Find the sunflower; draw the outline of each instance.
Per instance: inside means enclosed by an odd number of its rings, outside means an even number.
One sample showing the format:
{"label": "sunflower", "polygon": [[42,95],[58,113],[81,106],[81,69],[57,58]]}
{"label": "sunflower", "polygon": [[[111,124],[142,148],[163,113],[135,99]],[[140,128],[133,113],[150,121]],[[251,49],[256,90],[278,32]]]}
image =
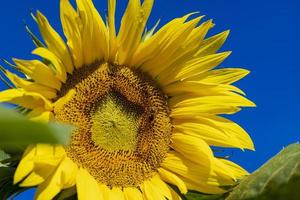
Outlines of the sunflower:
{"label": "sunflower", "polygon": [[40,58],[33,60],[14,59],[14,68],[22,72],[25,76],[19,76],[3,68],[4,73],[14,87],[0,92],[0,101],[19,105],[27,110],[27,117],[33,120],[45,122],[54,121],[72,124],[78,128],[72,133],[71,142],[67,146],[40,144],[28,146],[14,174],[14,183],[22,187],[37,187],[36,199],[44,200],[53,198],[63,191],[68,190],[77,195],[79,200],[100,199],[154,199],[180,199],[180,193],[185,194],[190,190],[211,194],[225,193],[227,187],[235,184],[248,173],[236,164],[224,158],[216,157],[211,146],[247,149],[254,149],[251,139],[240,126],[224,117],[224,115],[238,112],[241,107],[253,107],[253,103],[245,98],[243,92],[231,84],[249,74],[248,70],[237,68],[216,68],[231,52],[217,52],[227,38],[229,30],[208,38],[206,34],[214,25],[211,20],[200,23],[202,17],[192,13],[171,21],[157,31],[156,26],[148,32],[145,27],[153,5],[153,0],[129,0],[119,28],[115,27],[116,0],[108,0],[107,23],[103,20],[90,0],[76,0],[77,10],[66,0],[60,0],[60,17],[66,41],[56,32],[42,13],[38,11],[35,17],[44,43],[32,35],[37,48],[32,52]]}

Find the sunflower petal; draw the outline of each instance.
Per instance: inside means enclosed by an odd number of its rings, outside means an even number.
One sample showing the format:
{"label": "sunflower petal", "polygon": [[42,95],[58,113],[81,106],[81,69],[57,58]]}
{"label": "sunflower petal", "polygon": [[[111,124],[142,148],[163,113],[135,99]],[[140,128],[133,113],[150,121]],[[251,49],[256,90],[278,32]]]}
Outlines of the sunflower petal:
{"label": "sunflower petal", "polygon": [[165,200],[165,197],[163,193],[162,194],[159,188],[158,187],[160,186],[155,185],[150,181],[152,180],[145,180],[140,187],[143,193],[144,199],[151,200]]}
{"label": "sunflower petal", "polygon": [[[220,162],[218,163],[222,163],[223,166],[227,168],[228,171],[230,171],[229,175],[230,174],[231,174],[233,179],[236,180],[242,179],[243,178],[248,175],[250,174],[244,169],[238,165],[234,163],[231,161],[224,159],[216,159]],[[217,167],[220,171],[222,171],[222,167],[219,168]]]}
{"label": "sunflower petal", "polygon": [[178,193],[173,190],[173,188],[171,188],[168,184],[168,187],[171,193],[172,197],[173,200],[182,200],[182,199]]}
{"label": "sunflower petal", "polygon": [[[58,165],[61,159],[65,154],[65,153],[64,149],[60,146],[56,145],[57,146],[49,145],[40,144],[36,145],[32,145],[27,148],[16,170],[14,177],[14,185],[22,180],[33,171],[34,171],[35,174],[38,174],[44,178],[48,176],[51,172],[50,168],[49,167]],[[43,171],[43,167],[44,167],[49,168],[48,171]]]}
{"label": "sunflower petal", "polygon": [[45,86],[59,90],[61,86],[61,82],[56,77],[55,73],[48,67],[45,64],[38,60],[27,60],[13,59],[17,66],[27,75],[34,80],[35,80],[35,82]]}
{"label": "sunflower petal", "polygon": [[192,98],[185,98],[183,99],[179,96],[170,100],[171,107],[173,107],[171,116],[175,118],[187,118],[190,116],[206,113],[207,114],[231,114],[236,112],[240,110],[240,107],[255,107],[254,103],[242,96],[232,92],[224,95],[212,96],[207,96]]}
{"label": "sunflower petal", "polygon": [[[67,39],[67,44],[70,49],[74,63],[75,67],[78,68],[82,66],[83,64],[83,46],[82,42],[81,37],[82,24],[78,14],[74,9],[70,3],[69,0],[60,0],[60,16],[63,29],[65,35]],[[70,73],[73,70],[69,68],[68,72]]]}
{"label": "sunflower petal", "polygon": [[241,145],[240,148],[245,149],[255,150],[254,145],[251,139],[251,138],[244,129],[237,124],[225,118],[218,116],[206,116],[204,117],[199,117],[203,119],[202,122],[218,128],[226,133],[231,136],[237,138]]}
{"label": "sunflower petal", "polygon": [[178,81],[163,87],[164,92],[170,96],[170,97],[190,93],[190,94],[194,94],[195,97],[204,96],[210,96],[223,95],[229,92],[235,92],[239,94],[246,95],[243,91],[236,87],[232,85],[219,84],[200,82],[202,81]]}
{"label": "sunflower petal", "polygon": [[109,35],[109,61],[114,62],[117,49],[118,46],[117,41],[116,33],[115,20],[116,4],[116,0],[108,0],[108,17]]}
{"label": "sunflower petal", "polygon": [[160,42],[162,46],[160,46],[160,48],[156,54],[156,56],[142,64],[142,69],[150,74],[154,77],[158,76],[165,70],[163,69],[167,69],[171,62],[172,64],[175,58],[179,56],[177,55],[181,55],[179,51],[176,51],[181,48],[183,48],[178,44],[184,43],[184,42],[188,36],[199,22],[202,17],[199,17],[192,20],[182,24],[182,26],[179,22],[179,28],[175,26],[170,30],[168,32],[168,36],[164,41],[163,37]]}
{"label": "sunflower petal", "polygon": [[217,193],[222,193],[226,191],[219,188],[218,180],[214,177],[212,175],[216,176],[213,171],[214,167],[214,163],[212,163],[212,166],[205,166],[205,163],[199,164],[187,159],[180,154],[176,152],[170,152],[160,166],[165,169],[177,175],[181,179],[183,180],[189,190],[193,190],[210,193],[212,194]]}
{"label": "sunflower petal", "polygon": [[165,197],[170,200],[172,200],[172,195],[170,190],[165,182],[161,180],[159,176],[158,175],[154,175],[156,176],[153,176],[151,180],[150,180],[153,185],[154,187],[155,185],[156,190],[160,193]]}
{"label": "sunflower petal", "polygon": [[[195,58],[197,50],[200,48],[203,42],[203,39],[207,33],[210,28],[214,25],[210,19],[209,21],[205,22],[198,27],[194,28],[186,38],[179,44],[178,43],[178,47],[167,62],[163,63],[160,63],[164,65],[164,69],[163,71],[162,69],[157,78],[157,81],[161,84],[165,85],[164,84],[170,80],[165,80],[166,77],[168,77],[169,73],[174,70],[179,69],[186,63]],[[190,24],[196,26],[197,24],[204,16],[200,16],[200,17],[194,19],[186,23],[186,24]]]}
{"label": "sunflower petal", "polygon": [[[41,176],[34,171],[30,173],[26,178],[26,179],[19,184],[20,187],[33,187],[38,185],[42,183],[43,181],[44,183],[45,178]],[[50,171],[53,169],[46,169]]]}
{"label": "sunflower petal", "polygon": [[118,55],[117,59],[118,64],[124,65],[128,65],[142,38],[142,35],[147,21],[153,6],[154,0],[145,0],[141,6],[140,0],[129,0],[127,8],[122,19],[121,24],[120,30],[117,38],[118,40],[118,44],[120,44],[120,48],[118,50]]}
{"label": "sunflower petal", "polygon": [[65,67],[59,58],[53,53],[49,50],[45,48],[41,47],[37,48],[32,52],[32,53],[50,61],[53,65],[55,67],[56,73],[56,77],[61,81],[65,83],[67,78],[67,75]]}
{"label": "sunflower petal", "polygon": [[99,188],[104,200],[106,200],[110,198],[109,196],[110,192],[110,189],[104,184],[99,184]]}
{"label": "sunflower petal", "polygon": [[226,40],[228,36],[230,31],[228,30],[213,36],[207,39],[203,42],[201,46],[197,52],[194,56],[204,56],[216,53],[224,43]]}
{"label": "sunflower petal", "polygon": [[114,187],[110,190],[109,191],[109,196],[108,200],[124,200],[125,198],[123,193],[121,189],[116,187]]}
{"label": "sunflower petal", "polygon": [[202,73],[212,69],[212,68],[216,67],[226,59],[231,53],[232,52],[222,52],[224,53],[219,53],[205,56],[201,57],[196,57],[187,62],[179,68],[179,67],[169,73],[167,77],[165,79],[171,80],[168,82],[164,84],[167,84],[173,82],[191,77]]}
{"label": "sunflower petal", "polygon": [[223,189],[218,186],[209,184],[207,183],[203,183],[196,180],[191,180],[187,179],[185,180],[184,180],[189,190],[192,190],[207,194],[221,194],[226,192],[227,191]]}
{"label": "sunflower petal", "polygon": [[[34,163],[34,168],[33,170],[20,184],[21,187],[31,187],[36,186],[42,183],[53,173],[60,161],[64,154],[65,153],[59,153],[55,152],[61,147],[53,147],[49,145],[47,146],[41,146],[36,150],[39,152],[32,160]],[[52,155],[46,155],[41,154],[41,147],[43,147],[44,151],[49,152],[53,151]]]}
{"label": "sunflower petal", "polygon": [[23,107],[31,109],[40,108],[42,108],[49,111],[52,110],[52,106],[53,107],[51,102],[41,95],[39,93],[27,92],[23,89],[9,89],[0,92],[0,102],[7,102],[23,106]]}
{"label": "sunflower petal", "polygon": [[31,111],[30,112],[30,113],[26,115],[26,117],[33,121],[44,122],[49,122],[54,119],[54,114],[50,111],[45,111],[44,109],[38,108],[36,109],[35,109]]}
{"label": "sunflower petal", "polygon": [[62,38],[59,35],[53,28],[49,23],[47,19],[42,13],[38,11],[37,14],[37,22],[39,26],[41,34],[42,35],[44,39],[46,44],[51,52],[52,52],[61,60],[65,67],[67,71],[67,72],[71,73],[73,70],[73,66],[70,54],[66,45]]}
{"label": "sunflower petal", "polygon": [[[166,25],[161,28],[160,30],[147,40],[141,43],[135,53],[132,60],[131,61],[130,66],[139,67],[145,67],[145,62],[149,60],[153,62],[154,60],[158,61],[159,55],[162,51],[166,53],[164,54],[170,53],[171,48],[174,52],[174,47],[172,46],[177,45],[175,42],[170,43],[168,39],[170,36],[173,42],[177,37],[178,39],[178,35],[177,33],[176,37],[172,34],[178,30],[180,30],[179,27],[182,27],[187,18],[193,14],[194,13],[192,13],[179,18],[177,18],[173,20]],[[148,66],[149,69],[155,67],[153,66]]]}
{"label": "sunflower petal", "polygon": [[139,200],[143,200],[143,198],[142,194],[137,188],[131,187],[125,187],[123,190],[125,198],[125,200],[133,200],[131,199]]}
{"label": "sunflower petal", "polygon": [[26,80],[12,73],[7,70],[4,71],[4,72],[7,78],[18,88],[23,88],[25,91],[39,93],[43,96],[48,99],[52,99],[52,98],[56,97],[56,90],[52,88],[36,83]]}
{"label": "sunflower petal", "polygon": [[34,167],[34,163],[31,160],[31,158],[36,154],[36,150],[34,145],[30,146],[26,149],[20,162],[14,174],[14,184],[18,183],[23,179],[29,174],[31,173]]}
{"label": "sunflower petal", "polygon": [[76,0],[77,5],[79,14],[83,25],[82,30],[82,37],[83,53],[84,57],[85,65],[88,65],[97,61],[102,60],[107,60],[108,58],[109,51],[108,34],[107,29],[101,17],[96,9],[93,4],[92,0]]}
{"label": "sunflower petal", "polygon": [[182,177],[193,180],[201,181],[205,181],[209,178],[211,171],[211,166],[207,163],[202,163],[201,165],[190,160],[186,158],[180,154],[176,152],[168,152],[167,156],[163,162],[162,161],[161,167],[178,175],[180,175],[180,177]]}
{"label": "sunflower petal", "polygon": [[248,70],[239,68],[226,68],[224,69],[219,69],[206,72],[192,77],[187,80],[189,80],[193,81],[194,80],[198,81],[201,80],[201,82],[205,83],[214,84],[231,84],[243,78],[249,74],[250,73]]}
{"label": "sunflower petal", "polygon": [[205,162],[207,166],[210,166],[212,161],[213,155],[213,154],[210,148],[207,143],[202,140],[202,139],[179,133],[173,133],[171,138],[172,142],[171,145],[173,149],[180,153],[185,157],[188,159],[193,161],[201,165]]}
{"label": "sunflower petal", "polygon": [[186,194],[187,192],[187,188],[183,180],[182,181],[179,177],[163,168],[159,168],[158,171],[159,174],[162,179],[168,183],[173,184],[171,185],[176,185],[179,189],[181,193]]}
{"label": "sunflower petal", "polygon": [[77,174],[76,181],[76,185],[77,189],[78,197],[79,200],[84,200],[95,199],[100,200],[104,199],[100,189],[98,183],[85,169],[81,168],[80,168]]}
{"label": "sunflower petal", "polygon": [[253,149],[253,143],[251,139],[247,133],[239,126],[233,122],[232,122],[221,117],[217,117],[212,115],[205,115],[201,116],[200,115],[196,116],[192,116],[188,119],[182,119],[178,120],[174,119],[174,131],[183,133],[194,137],[203,139],[205,141],[210,145],[214,146],[229,147]]}
{"label": "sunflower petal", "polygon": [[58,112],[63,109],[65,104],[73,98],[76,93],[75,89],[70,89],[72,90],[69,90],[67,94],[56,101],[53,106],[54,106],[54,111],[57,112]]}
{"label": "sunflower petal", "polygon": [[76,177],[78,170],[78,168],[74,162],[67,157],[65,157],[59,165],[53,174],[40,185],[38,186],[36,195],[35,197],[37,200],[50,199],[54,198],[62,189],[65,189],[74,186],[76,182]]}

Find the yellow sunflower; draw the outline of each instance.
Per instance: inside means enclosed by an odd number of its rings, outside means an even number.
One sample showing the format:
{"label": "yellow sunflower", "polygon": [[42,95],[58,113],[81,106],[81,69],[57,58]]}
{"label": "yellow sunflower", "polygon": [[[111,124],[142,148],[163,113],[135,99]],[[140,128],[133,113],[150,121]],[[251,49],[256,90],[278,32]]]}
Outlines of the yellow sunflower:
{"label": "yellow sunflower", "polygon": [[247,75],[247,70],[235,68],[215,69],[231,52],[216,53],[228,36],[229,30],[206,39],[207,31],[214,26],[211,20],[199,24],[203,16],[190,19],[195,13],[174,19],[157,31],[145,32],[145,26],[153,5],[153,0],[129,0],[127,8],[122,18],[120,28],[116,30],[115,23],[116,0],[109,0],[107,22],[105,23],[90,0],[76,0],[77,10],[66,0],[60,0],[60,14],[63,31],[67,42],[53,29],[44,15],[37,11],[36,20],[46,45],[34,39],[37,47],[32,53],[42,58],[34,60],[14,59],[15,67],[25,75],[25,79],[4,69],[5,74],[15,87],[1,92],[0,101],[16,104],[28,109],[28,118],[44,122],[55,121],[72,124],[77,127],[68,146],[38,144],[27,148],[15,172],[14,183],[22,187],[37,187],[36,199],[44,200],[53,198],[61,192],[67,189],[77,194],[80,200],[102,199],[127,200],[136,200],[180,199],[179,191],[184,195],[189,189],[209,194],[224,193],[226,186],[233,185],[248,172],[227,159],[215,157],[210,146],[253,149],[253,144],[247,133],[238,125],[220,115],[237,113],[241,107],[250,107],[255,105],[245,98],[243,92],[231,84]]}

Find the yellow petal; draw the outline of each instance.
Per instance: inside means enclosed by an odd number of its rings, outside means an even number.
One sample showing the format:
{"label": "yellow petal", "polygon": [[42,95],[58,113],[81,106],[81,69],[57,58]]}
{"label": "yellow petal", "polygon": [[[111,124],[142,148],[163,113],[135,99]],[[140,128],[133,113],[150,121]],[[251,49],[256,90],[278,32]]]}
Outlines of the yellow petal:
{"label": "yellow petal", "polygon": [[[157,78],[158,82],[163,85],[165,80],[164,79],[168,76],[170,72],[179,68],[180,69],[184,64],[193,59],[196,57],[195,54],[200,47],[203,42],[203,39],[207,32],[213,25],[212,21],[210,20],[198,27],[193,29],[186,38],[183,39],[180,43],[181,44],[176,44],[179,46],[170,57],[169,60],[164,63],[160,63],[164,65],[164,66]],[[200,16],[186,23],[186,24],[190,24],[193,26],[191,27],[196,27],[197,23],[205,16]]]}
{"label": "yellow petal", "polygon": [[151,200],[165,200],[165,198],[164,196],[157,187],[159,186],[154,185],[151,181],[147,180],[143,182],[140,187],[142,191],[144,199]]}
{"label": "yellow petal", "polygon": [[43,122],[47,123],[46,122],[52,121],[50,120],[54,119],[54,114],[50,111],[45,111],[44,109],[38,108],[36,109],[35,109],[31,111],[30,112],[26,117],[33,121]]}
{"label": "yellow petal", "polygon": [[179,27],[174,26],[168,33],[169,34],[167,38],[161,38],[162,41],[158,42],[163,46],[156,45],[160,47],[160,49],[154,54],[155,56],[147,61],[142,65],[142,69],[150,74],[154,77],[158,76],[158,77],[165,71],[163,70],[167,70],[170,65],[170,63],[173,63],[174,59],[175,58],[182,54],[177,49],[181,48],[180,44],[185,41],[188,36],[192,31],[198,23],[200,21],[201,17],[197,17],[199,18],[194,19],[183,24],[181,25],[179,22]]}
{"label": "yellow petal", "polygon": [[[61,159],[65,156],[65,152],[63,147],[56,145],[55,146],[51,145],[37,144],[39,145],[32,145],[27,148],[16,170],[14,177],[14,182],[15,184],[21,181],[22,180],[29,174],[33,171],[35,171],[35,175],[36,173],[45,178],[51,173],[50,169],[52,165],[54,167],[58,165]],[[43,171],[44,166],[50,170]]]}
{"label": "yellow petal", "polygon": [[215,162],[215,166],[214,170],[217,175],[220,182],[225,182],[222,184],[231,185],[232,185],[236,183],[236,180],[244,178],[247,174],[248,176],[248,172],[236,164],[228,160],[224,159],[220,159],[216,158],[214,162]]}
{"label": "yellow petal", "polygon": [[[215,25],[212,22],[212,20],[208,20],[197,27],[193,29],[186,39],[181,43],[180,48],[177,49],[175,54],[174,54],[173,58],[169,64],[167,64],[167,68],[163,71],[160,74],[157,78],[157,80],[161,85],[165,85],[171,81],[168,78],[170,72],[174,70],[179,68],[179,69],[187,62],[195,58],[195,54],[197,51],[201,46],[203,42],[203,40],[210,28],[211,28]],[[204,17],[205,16],[201,16],[200,19]]]}
{"label": "yellow petal", "polygon": [[[217,174],[214,170],[216,167],[215,162],[212,162],[211,166],[205,166],[205,163],[199,164],[194,162],[187,159],[181,155],[175,152],[170,152],[166,158],[163,162],[161,166],[165,169],[177,175],[181,179],[183,180],[189,190],[194,190],[206,193],[223,193],[226,191],[220,188],[223,184],[225,179]],[[231,185],[233,182],[231,179]]]}
{"label": "yellow petal", "polygon": [[228,93],[233,92],[244,95],[246,94],[243,91],[236,87],[232,85],[221,84],[217,83],[212,83],[202,82],[202,80],[198,81],[199,80],[195,81],[185,80],[183,81],[178,81],[163,87],[164,92],[170,97],[174,96],[183,95],[189,93],[194,95],[194,97],[205,96],[209,96],[224,95],[224,93]]}
{"label": "yellow petal", "polygon": [[232,52],[225,52],[221,53],[209,55],[202,57],[196,57],[187,62],[179,68],[176,69],[170,72],[168,76],[164,79],[168,79],[173,82],[183,79],[184,79],[197,75],[212,69],[212,68],[216,67],[226,59],[231,53]]}
{"label": "yellow petal", "polygon": [[174,119],[174,131],[183,133],[194,137],[203,139],[205,141],[210,145],[213,146],[230,147],[234,147],[244,149],[244,148],[253,149],[253,144],[251,139],[245,131],[235,123],[229,121],[222,123],[221,118],[213,116],[214,115],[208,116],[201,116],[192,116],[188,119],[182,119],[178,120]]}
{"label": "yellow petal", "polygon": [[[194,28],[183,43],[181,47],[183,51],[183,54],[188,55],[186,54],[190,54],[192,56],[193,56],[195,52],[203,42],[203,40],[209,29],[213,27],[214,25],[212,22],[212,20],[208,20],[200,25],[200,26]],[[206,16],[200,16],[197,21],[202,19]],[[178,49],[178,51],[181,51],[181,49]],[[188,57],[190,57],[189,55]]]}
{"label": "yellow petal", "polygon": [[175,174],[168,171],[162,168],[159,168],[158,171],[159,174],[162,179],[167,182],[173,185],[176,185],[179,189],[181,193],[186,194],[187,192],[187,188],[184,182],[177,176]]}
{"label": "yellow petal", "polygon": [[81,35],[82,23],[77,12],[74,9],[70,3],[69,0],[60,0],[60,16],[63,29],[65,35],[67,39],[67,43],[72,55],[74,61],[74,65],[78,68],[82,66],[83,64],[83,46],[81,38],[82,37]]}
{"label": "yellow petal", "polygon": [[[43,181],[44,183],[45,178],[41,176],[40,175],[35,173],[35,171],[31,172],[26,178],[26,179],[19,184],[20,187],[33,187],[38,185],[42,183]],[[52,169],[48,169],[46,170],[52,171]]]}
{"label": "yellow petal", "polygon": [[[186,29],[183,30],[181,28],[188,17],[192,15],[191,13],[180,18],[177,18],[171,21],[160,29],[160,30],[147,40],[141,43],[135,53],[132,60],[131,61],[130,66],[140,67],[145,68],[145,62],[149,60],[152,61],[156,61],[160,60],[158,58],[163,58],[166,53],[167,56],[169,52],[170,54],[170,50],[174,51],[174,46],[177,47],[178,43],[176,45],[176,40],[181,40],[178,38],[182,38],[184,37],[180,37]],[[147,68],[151,69],[151,68],[155,67],[150,63]],[[174,33],[179,30],[182,30],[179,34],[174,35]],[[162,56],[160,57],[160,55],[163,51],[164,52]],[[173,42],[169,43],[169,38]]]}
{"label": "yellow petal", "polygon": [[137,188],[131,187],[126,187],[123,189],[125,200],[133,200],[131,199],[138,200],[143,200],[143,198],[142,194]]}
{"label": "yellow petal", "polygon": [[200,165],[206,164],[206,166],[210,166],[212,161],[213,155],[212,151],[206,142],[205,143],[202,139],[179,133],[174,133],[171,138],[172,142],[171,144],[172,148],[181,154],[188,159],[197,163]]}
{"label": "yellow petal", "polygon": [[[237,147],[243,149],[247,149],[254,150],[254,145],[251,139],[251,138],[244,129],[237,124],[225,118],[218,116],[214,116],[208,115],[210,116],[199,116],[194,119],[190,120],[200,123],[205,124],[211,125],[210,126],[223,131],[223,132],[233,140],[237,140],[238,141],[240,145],[235,147]],[[237,139],[232,139],[235,138]]]}
{"label": "yellow petal", "polygon": [[109,199],[110,189],[104,184],[102,184],[98,183],[100,191],[102,195],[104,200],[105,200]]}
{"label": "yellow petal", "polygon": [[14,184],[18,183],[19,182],[23,179],[29,174],[31,173],[34,167],[34,164],[31,159],[33,158],[36,152],[35,145],[33,145],[28,147],[27,147],[20,162],[21,163],[19,163],[14,175]]}
{"label": "yellow petal", "polygon": [[37,108],[41,108],[45,110],[45,111],[49,110],[48,111],[52,110],[52,103],[40,94],[31,92],[27,92],[22,89],[9,89],[0,92],[0,102],[7,102],[23,106],[23,107],[33,109]]}
{"label": "yellow petal", "polygon": [[61,60],[65,67],[67,72],[71,73],[73,70],[73,64],[67,47],[65,43],[61,37],[59,35],[52,27],[49,23],[47,19],[43,14],[38,11],[37,14],[37,23],[38,23],[41,34],[50,51],[54,54]]}
{"label": "yellow petal", "polygon": [[182,200],[182,199],[178,193],[174,191],[172,187],[168,186],[169,189],[171,193],[172,197],[173,200]]}
{"label": "yellow petal", "polygon": [[217,84],[231,84],[241,79],[250,73],[248,70],[239,68],[226,68],[224,69],[219,69],[206,72],[190,78],[187,80],[194,81],[200,81],[200,79],[202,83]]}
{"label": "yellow petal", "polygon": [[116,4],[116,0],[108,0],[108,17],[109,35],[109,61],[114,62],[117,49],[118,46],[116,38],[116,33],[115,20]]}
{"label": "yellow petal", "polygon": [[76,185],[77,189],[78,197],[79,200],[90,200],[95,199],[100,200],[104,199],[100,189],[98,183],[95,179],[95,178],[90,175],[89,172],[82,168],[80,168],[77,174],[76,181]]}
{"label": "yellow petal", "polygon": [[38,60],[27,60],[13,59],[16,64],[23,72],[34,80],[38,83],[45,86],[59,90],[61,86],[61,82],[57,79],[54,72],[47,66],[45,64]]}
{"label": "yellow petal", "polygon": [[232,171],[236,179],[241,179],[250,174],[244,169],[240,166],[233,162],[225,159],[217,159],[219,160],[225,164],[228,168],[229,169]]}
{"label": "yellow petal", "polygon": [[[33,164],[34,162],[34,168],[33,170],[20,184],[21,187],[31,187],[36,186],[40,184],[46,180],[54,171],[59,163],[61,159],[64,155],[66,153],[59,153],[60,150],[61,152],[60,146],[52,146],[48,145],[46,146],[42,145],[38,145],[36,150],[37,150],[36,154],[32,159]],[[49,154],[44,154],[46,153],[51,153]]]}
{"label": "yellow petal", "polygon": [[109,189],[109,196],[108,200],[124,200],[125,198],[125,197],[121,189],[117,187],[113,187],[110,191]]}
{"label": "yellow petal", "polygon": [[119,45],[120,43],[120,47],[118,50],[118,56],[117,60],[118,64],[123,65],[128,65],[139,44],[140,43],[145,26],[153,6],[153,0],[145,0],[142,6],[140,0],[129,0],[127,8],[122,19],[121,24],[120,30],[117,38]]}
{"label": "yellow petal", "polygon": [[221,194],[226,192],[227,191],[223,189],[218,186],[213,185],[206,183],[205,183],[195,180],[191,181],[193,180],[186,179],[185,182],[189,190],[192,190],[197,191],[202,193],[211,194]]}
{"label": "yellow petal", "polygon": [[156,191],[161,194],[165,197],[170,200],[172,200],[172,196],[171,192],[166,183],[162,181],[158,175],[153,176],[150,180],[150,181],[152,185],[153,186],[154,186]]}
{"label": "yellow petal", "polygon": [[76,181],[77,171],[78,173],[78,168],[76,164],[71,160],[67,157],[65,157],[59,165],[53,174],[44,182],[42,184],[38,186],[37,191],[35,198],[38,200],[51,199],[53,198],[63,189],[69,188],[75,185]]}
{"label": "yellow petal", "polygon": [[192,98],[184,98],[183,100],[178,96],[170,100],[170,106],[173,107],[171,116],[177,118],[187,116],[191,116],[205,113],[208,114],[230,114],[239,111],[239,107],[254,107],[255,105],[254,103],[242,96],[232,92],[228,92],[227,94],[215,96],[208,96]]}
{"label": "yellow petal", "polygon": [[224,43],[226,40],[228,36],[230,31],[228,30],[213,36],[209,38],[204,41],[199,49],[195,55],[196,56],[204,56],[216,53]]}
{"label": "yellow petal", "polygon": [[35,83],[31,81],[26,80],[12,73],[7,70],[5,70],[5,74],[8,79],[18,88],[23,88],[25,91],[39,93],[43,96],[48,99],[52,99],[52,98],[56,97],[56,90],[52,88],[46,86],[40,85],[42,84]]}
{"label": "yellow petal", "polygon": [[167,154],[167,156],[163,162],[162,161],[161,167],[173,173],[183,180],[185,183],[188,178],[188,180],[192,180],[198,182],[206,183],[211,174],[212,168],[211,164],[202,162],[202,164],[199,164],[192,161],[186,158],[180,154],[176,152],[172,151]]}
{"label": "yellow petal", "polygon": [[69,90],[67,94],[59,99],[54,103],[54,111],[56,112],[60,112],[58,111],[63,109],[65,104],[73,98],[76,93],[75,89],[70,89],[72,90]]}
{"label": "yellow petal", "polygon": [[53,53],[49,50],[45,48],[40,47],[36,49],[31,53],[38,55],[45,59],[50,61],[54,67],[56,71],[56,77],[60,80],[65,83],[67,78],[66,68],[65,67],[59,58]]}
{"label": "yellow petal", "polygon": [[96,61],[103,60],[107,60],[108,58],[109,51],[108,34],[107,29],[101,17],[98,12],[94,6],[92,1],[82,0],[76,0],[81,21],[83,26],[82,31],[82,40],[84,60],[84,64],[88,65]]}

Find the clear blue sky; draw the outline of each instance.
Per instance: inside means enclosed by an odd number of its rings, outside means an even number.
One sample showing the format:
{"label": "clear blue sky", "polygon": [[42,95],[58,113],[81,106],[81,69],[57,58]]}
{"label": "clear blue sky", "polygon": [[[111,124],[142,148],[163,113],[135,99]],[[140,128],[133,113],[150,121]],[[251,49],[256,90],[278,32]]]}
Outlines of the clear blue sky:
{"label": "clear blue sky", "polygon": [[[231,34],[223,49],[233,51],[231,57],[221,66],[232,67],[244,67],[252,71],[251,75],[236,84],[246,92],[249,98],[256,102],[257,108],[246,109],[230,118],[242,125],[249,133],[253,139],[256,146],[256,152],[229,151],[233,160],[245,167],[248,171],[253,171],[288,144],[293,143],[300,140],[300,96],[300,75],[300,22],[300,2],[296,0],[266,0],[262,1],[258,0],[247,1],[237,0],[156,0],[149,25],[154,23],[160,17],[162,25],[171,19],[193,11],[199,11],[209,18],[213,18],[216,25],[211,33],[217,33],[231,28]],[[1,33],[0,42],[0,57],[8,59],[12,57],[29,58],[33,45],[24,30],[23,19],[36,31],[36,28],[29,15],[30,10],[41,10],[61,33],[59,14],[59,0],[46,1],[42,0],[11,0],[2,2],[0,16]],[[102,13],[106,12],[106,0],[93,0]],[[34,190],[22,195],[17,199],[32,199]],[[119,0],[118,8],[125,9],[125,0]]]}

